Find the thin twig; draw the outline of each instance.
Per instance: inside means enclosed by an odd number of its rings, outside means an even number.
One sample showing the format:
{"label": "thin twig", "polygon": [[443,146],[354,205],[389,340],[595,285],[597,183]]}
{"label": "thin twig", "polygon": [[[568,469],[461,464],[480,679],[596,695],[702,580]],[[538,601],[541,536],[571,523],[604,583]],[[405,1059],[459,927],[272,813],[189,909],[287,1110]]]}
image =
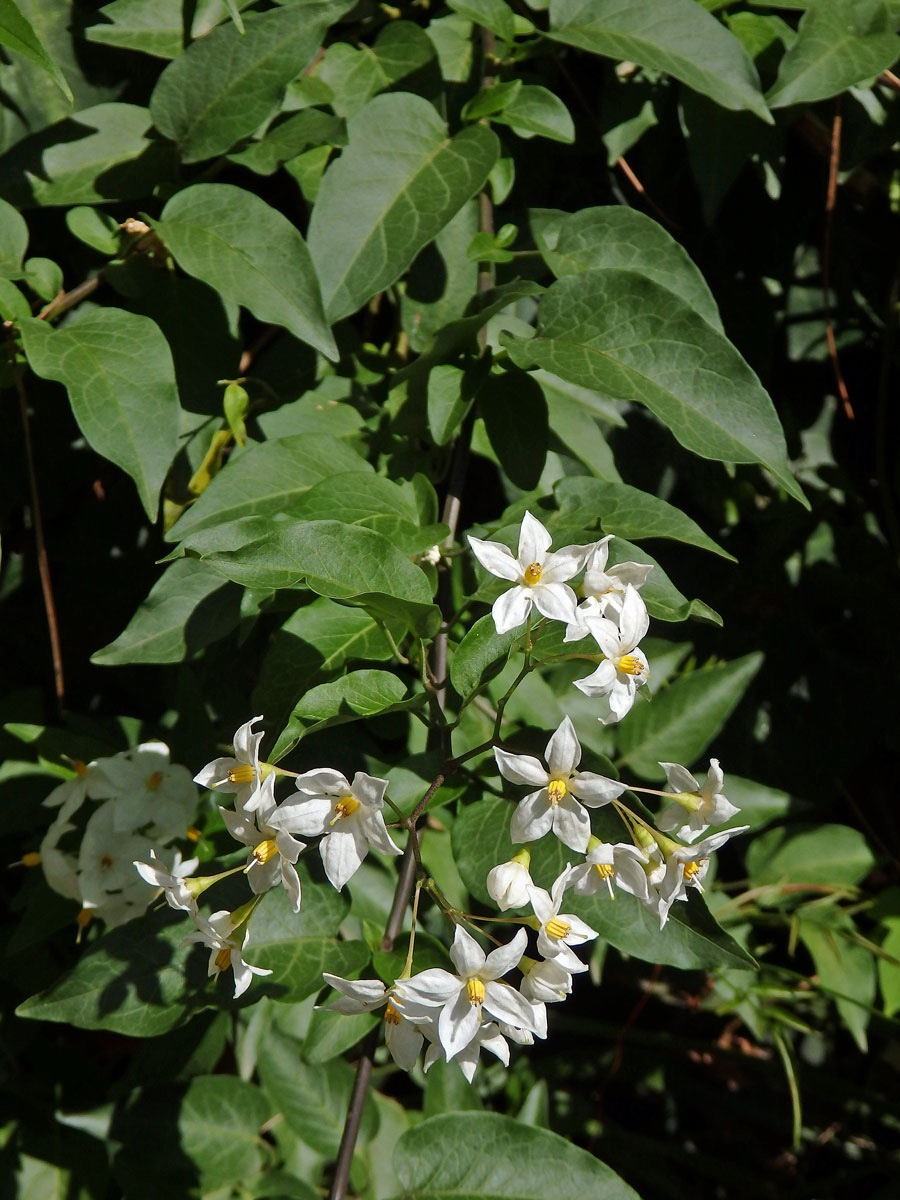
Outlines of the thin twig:
{"label": "thin twig", "polygon": [[93,293],[99,286],[102,281],[102,274],[97,274],[81,283],[68,292],[60,291],[57,295],[38,315],[39,319],[48,320],[57,318]]}
{"label": "thin twig", "polygon": [[37,483],[30,429],[27,400],[21,371],[16,361],[16,347],[11,329],[7,327],[7,345],[15,388],[17,393],[23,430],[24,444],[39,573],[50,642],[56,700],[60,710],[65,706],[65,685],[60,638],[48,557],[44,535],[42,513]]}
{"label": "thin twig", "polygon": [[835,102],[835,110],[832,125],[828,181],[826,196],[822,273],[823,300],[826,316],[826,338],[834,372],[836,385],[843,409],[848,419],[854,419],[854,412],[841,368],[834,333],[830,295],[830,282],[833,218],[836,202],[837,179],[839,167],[842,124],[839,95]]}

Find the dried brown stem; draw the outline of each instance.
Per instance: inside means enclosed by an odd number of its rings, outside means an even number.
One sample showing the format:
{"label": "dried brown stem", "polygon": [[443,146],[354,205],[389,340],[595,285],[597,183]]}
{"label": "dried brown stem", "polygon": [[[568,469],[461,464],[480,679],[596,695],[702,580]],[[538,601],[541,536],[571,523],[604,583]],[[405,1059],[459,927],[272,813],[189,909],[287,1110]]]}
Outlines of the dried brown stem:
{"label": "dried brown stem", "polygon": [[836,202],[837,179],[839,167],[842,123],[840,107],[840,96],[835,100],[835,111],[832,124],[828,181],[826,196],[822,276],[823,301],[826,317],[826,338],[835,378],[836,385],[843,409],[848,419],[854,419],[854,412],[840,365],[831,314],[830,285],[833,218]]}

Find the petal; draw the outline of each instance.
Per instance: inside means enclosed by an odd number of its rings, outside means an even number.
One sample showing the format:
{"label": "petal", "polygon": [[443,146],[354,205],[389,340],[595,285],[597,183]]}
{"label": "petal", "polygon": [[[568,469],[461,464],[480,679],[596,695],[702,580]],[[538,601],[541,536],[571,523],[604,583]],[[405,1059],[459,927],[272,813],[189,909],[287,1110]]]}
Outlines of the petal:
{"label": "petal", "polygon": [[461,984],[458,977],[441,968],[432,968],[421,972],[402,982],[404,991],[410,994],[413,999],[429,1004],[444,1004],[459,991]]}
{"label": "petal", "polygon": [[438,1022],[438,1035],[448,1062],[452,1058],[470,1042],[477,1032],[480,1014],[478,1008],[469,1002],[465,987],[461,987],[455,1000],[442,1009]]}
{"label": "petal", "polygon": [[252,726],[263,719],[261,715],[251,719],[239,728],[234,735],[233,745],[237,759],[245,763],[258,764],[258,753],[259,745],[264,735],[262,731],[258,733],[253,733]]}
{"label": "petal", "polygon": [[526,510],[521,526],[518,547],[518,561],[522,569],[534,562],[543,563],[544,558],[552,543],[552,537],[541,522]]}
{"label": "petal", "polygon": [[[327,972],[323,972],[323,978],[325,982],[346,996],[358,1001],[362,1004],[371,1007],[386,1002],[388,990],[382,980],[370,979],[348,980]],[[366,1011],[361,1008],[356,1011]]]}
{"label": "petal", "polygon": [[491,574],[503,579],[515,582],[521,578],[521,571],[518,562],[509,549],[498,542],[483,540],[468,535],[469,544],[474,554],[483,567]]}
{"label": "petal", "polygon": [[306,796],[300,793],[296,793],[281,803],[269,817],[267,824],[274,830],[300,834],[306,836],[315,836],[326,831],[333,806],[332,798],[324,796]]}
{"label": "petal", "polygon": [[522,586],[517,586],[510,589],[495,600],[492,607],[492,615],[494,620],[496,632],[502,634],[510,631],[525,623],[531,609],[533,601],[531,590]]}
{"label": "petal", "polygon": [[299,857],[300,853],[306,848],[306,843],[293,838],[290,834],[280,831],[276,831],[275,839],[278,852],[281,857],[291,864],[295,863]]}
{"label": "petal", "polygon": [[496,979],[501,977],[518,964],[527,946],[527,934],[524,929],[520,929],[511,942],[492,951],[488,955],[480,973],[482,980]]}
{"label": "petal", "polygon": [[567,795],[559,803],[552,815],[552,831],[567,846],[582,853],[586,852],[591,832],[590,819],[586,810],[571,795]]}
{"label": "petal", "polygon": [[585,572],[584,587],[585,593],[589,594],[597,590],[590,584],[594,575],[601,575],[605,572],[609,554],[608,544],[612,539],[613,535],[607,535],[593,545],[591,553],[587,559]]}
{"label": "petal", "polygon": [[605,661],[601,662],[593,673],[579,680],[574,681],[574,685],[586,695],[590,697],[602,696],[608,694],[613,685],[616,675],[615,665],[607,658]]}
{"label": "petal", "polygon": [[384,795],[388,786],[388,780],[370,776],[363,772],[356,772],[350,790],[353,796],[369,808],[379,809],[383,808]]}
{"label": "petal", "polygon": [[399,855],[403,852],[393,841],[388,833],[382,813],[378,811],[368,811],[360,822],[365,836],[372,847],[382,853],[393,855]]}
{"label": "petal", "polygon": [[495,746],[494,753],[496,762],[502,776],[511,782],[526,785],[545,787],[549,781],[549,774],[540,762],[532,756],[514,754]]}
{"label": "petal", "polygon": [[344,775],[337,771],[329,768],[318,768],[302,774],[295,778],[294,783],[299,792],[317,795],[339,795],[350,791],[350,785]]}
{"label": "petal", "polygon": [[591,772],[581,772],[570,782],[569,789],[572,794],[589,807],[598,807],[617,798],[627,790],[627,785]]}
{"label": "petal", "polygon": [[327,877],[334,887],[340,890],[359,868],[368,851],[368,845],[362,833],[352,826],[348,829],[336,829],[324,837],[318,846]]}
{"label": "petal", "polygon": [[669,832],[677,828],[686,820],[687,814],[685,809],[677,803],[672,803],[661,810],[656,819],[656,824],[658,829],[664,832]]}
{"label": "petal", "polygon": [[294,912],[299,913],[301,905],[301,885],[297,871],[290,863],[281,858],[281,870],[282,882]]}
{"label": "petal", "polygon": [[461,925],[456,925],[454,941],[450,951],[450,957],[462,978],[477,974],[484,967],[486,960],[484,952],[477,942]]}
{"label": "petal", "polygon": [[619,626],[622,646],[630,650],[636,647],[649,628],[649,616],[645,605],[639,594],[633,586],[629,584],[626,588],[624,601],[619,619]]}
{"label": "petal", "polygon": [[549,583],[565,582],[580,572],[592,550],[593,545],[586,546],[568,546],[546,555],[542,567],[542,581]]}
{"label": "petal", "polygon": [[567,714],[547,744],[545,755],[551,777],[568,780],[579,764],[582,751],[573,725]]}
{"label": "petal", "polygon": [[577,598],[573,590],[564,583],[551,583],[546,584],[540,583],[532,588],[534,604],[545,617],[554,620],[558,620],[568,625],[575,620]]}
{"label": "petal", "polygon": [[513,1026],[539,1032],[540,1022],[533,1006],[512,985],[499,981],[490,980],[485,982],[485,999],[482,1007],[496,1018]]}
{"label": "petal", "polygon": [[258,829],[254,821],[239,813],[232,811],[220,806],[219,810],[228,831],[234,839],[248,846],[255,846],[261,839]]}
{"label": "petal", "polygon": [[385,1041],[392,1058],[402,1070],[411,1071],[416,1063],[424,1038],[420,1029],[408,1020],[401,1019],[399,1023],[385,1023]]}
{"label": "petal", "polygon": [[239,765],[238,760],[232,757],[220,757],[207,764],[193,779],[195,783],[208,788],[216,788],[223,791],[233,791],[236,785],[226,786],[229,781],[229,770]]}
{"label": "petal", "polygon": [[553,824],[553,810],[550,804],[546,787],[530,794],[520,801],[513,814],[510,824],[510,837],[513,844],[538,840],[549,832]]}
{"label": "petal", "polygon": [[599,933],[578,917],[573,914],[560,914],[561,919],[569,925],[569,933],[565,940],[568,946],[579,945],[597,938]]}
{"label": "petal", "polygon": [[609,575],[620,581],[622,586],[623,590],[630,584],[638,590],[645,583],[653,568],[653,564],[642,564],[630,561],[618,563],[609,569]]}
{"label": "petal", "polygon": [[660,762],[659,764],[665,771],[668,786],[673,792],[699,793],[700,785],[693,775],[682,766],[676,763]]}
{"label": "petal", "polygon": [[541,924],[544,925],[555,916],[556,910],[550,894],[543,888],[535,886],[528,889],[530,902],[534,913],[538,918]]}
{"label": "petal", "polygon": [[481,1048],[487,1050],[496,1056],[505,1065],[509,1065],[509,1048],[504,1037],[498,1028],[492,1025],[482,1027],[479,1039]]}

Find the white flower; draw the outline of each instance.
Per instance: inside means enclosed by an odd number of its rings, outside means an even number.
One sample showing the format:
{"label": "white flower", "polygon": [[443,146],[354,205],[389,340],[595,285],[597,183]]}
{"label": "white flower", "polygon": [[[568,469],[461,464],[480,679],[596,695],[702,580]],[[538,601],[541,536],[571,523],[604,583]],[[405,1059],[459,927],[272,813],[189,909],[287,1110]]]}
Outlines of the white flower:
{"label": "white flower", "polygon": [[53,789],[42,802],[45,807],[58,807],[60,810],[55,819],[64,823],[79,809],[86,798],[96,799],[109,798],[109,793],[104,781],[98,772],[96,762],[88,763],[78,760],[69,760],[76,773],[74,778],[66,780]]}
{"label": "white flower", "polygon": [[634,845],[627,843],[610,844],[601,842],[587,853],[585,863],[573,868],[570,875],[568,884],[577,895],[589,895],[598,893],[604,886],[608,888],[610,896],[614,899],[613,884],[622,868],[623,861],[627,859],[633,862],[644,863],[648,861],[647,856]]}
{"label": "white flower", "polygon": [[259,746],[264,735],[262,731],[254,734],[252,726],[263,719],[258,715],[240,727],[234,735],[234,757],[220,757],[207,764],[194,778],[194,783],[223,792],[235,792],[235,806],[238,811],[242,809],[251,812],[255,810],[263,774],[259,760]]}
{"label": "white flower", "polygon": [[234,996],[235,1000],[248,988],[253,974],[263,976],[272,974],[271,970],[258,967],[245,962],[241,953],[249,941],[249,929],[245,930],[243,938],[239,943],[236,936],[241,926],[233,921],[234,914],[226,910],[221,910],[212,914],[208,919],[199,914],[192,914],[198,929],[184,937],[184,942],[200,942],[211,949],[207,975],[217,974],[231,966],[235,981]]}
{"label": "white flower", "polygon": [[687,900],[687,887],[692,886],[703,892],[702,884],[708,870],[711,854],[716,851],[732,837],[747,831],[749,825],[720,832],[690,846],[674,846],[673,842],[665,846],[665,873],[659,884],[660,901],[658,910],[661,928],[666,923],[671,905],[678,900]]}
{"label": "white flower", "polygon": [[598,933],[574,914],[560,913],[560,907],[573,868],[568,863],[566,868],[555,881],[549,894],[545,889],[533,886],[528,890],[533,910],[540,923],[537,941],[538,949],[545,959],[559,959],[563,967],[570,972],[577,972],[583,965],[571,948],[596,938]]}
{"label": "white flower", "polygon": [[649,619],[643,602],[634,587],[627,585],[618,625],[604,617],[586,617],[585,621],[591,634],[606,657],[592,674],[575,682],[575,686],[590,697],[607,697],[610,713],[599,718],[605,725],[623,718],[633,705],[637,688],[647,681],[649,672],[648,663],[638,644],[649,628]]}
{"label": "white flower", "polygon": [[384,854],[398,855],[402,852],[389,837],[382,813],[385,792],[389,782],[357,771],[352,784],[338,771],[325,768],[303,774],[296,779],[298,793],[285,801],[266,819],[271,828],[308,836],[325,834],[318,846],[329,881],[340,890],[356,871],[368,853],[370,845]]}
{"label": "white flower", "polygon": [[197,911],[197,901],[194,893],[183,881],[192,874],[199,864],[197,857],[182,862],[180,852],[176,851],[172,868],[168,869],[158,859],[155,850],[151,847],[149,855],[151,862],[136,860],[132,863],[146,883],[164,892],[167,903],[174,909],[193,913]]}
{"label": "white flower", "polygon": [[255,813],[251,815],[246,809],[233,812],[220,806],[220,811],[230,834],[237,840],[253,848],[246,872],[251,889],[256,894],[262,894],[280,882],[284,885],[294,911],[299,913],[301,902],[301,884],[294,864],[307,843],[294,839],[289,833],[269,825],[269,819],[276,810],[274,791],[275,775],[268,775],[257,792]]}
{"label": "white flower", "polygon": [[326,972],[322,975],[326,982],[342,993],[341,997],[325,1007],[343,1014],[355,1014],[369,1012],[385,1004],[385,1043],[398,1066],[409,1072],[415,1064],[428,1027],[433,1025],[437,1013],[435,1002],[427,1003],[413,996],[406,987],[408,981],[398,980],[388,986],[379,980],[347,980]]}
{"label": "white flower", "polygon": [[197,804],[197,794],[188,771],[184,766],[170,763],[168,746],[160,741],[150,741],[94,764],[109,797],[115,798],[114,825],[117,832],[128,833],[148,825],[154,837],[164,839],[182,834],[194,816]]}
{"label": "white flower", "polygon": [[39,847],[40,864],[47,882],[51,889],[64,897],[81,902],[81,893],[78,880],[78,856],[74,851],[60,849],[59,843],[67,835],[75,831],[75,826],[68,822],[57,818],[48,829]]}
{"label": "white flower", "polygon": [[565,642],[579,640],[587,636],[590,631],[584,620],[585,616],[605,616],[617,620],[623,604],[628,585],[638,589],[643,586],[652,569],[652,565],[627,562],[617,564],[607,570],[608,544],[613,535],[607,535],[596,544],[586,566],[582,590],[585,598],[576,611],[576,619],[567,629]]}
{"label": "white flower", "polygon": [[625,785],[590,772],[576,772],[581,758],[581,747],[570,718],[566,716],[548,742],[545,753],[547,769],[533,756],[513,754],[496,747],[494,753],[501,774],[510,782],[538,787],[519,803],[511,820],[510,835],[514,843],[534,841],[551,831],[566,845],[579,852],[586,851],[591,832],[590,819],[583,805],[599,807],[620,796],[626,789]]}
{"label": "white flower", "polygon": [[625,857],[616,862],[615,883],[622,890],[636,897],[642,905],[659,918],[662,926],[666,919],[661,915],[662,899],[660,888],[666,873],[666,866],[662,853],[657,846],[650,846],[645,848],[643,861],[639,856]]}
{"label": "white flower", "polygon": [[[691,773],[679,764],[660,762],[665,771],[669,788],[676,794],[675,800],[661,812],[657,820],[658,827],[664,831],[676,830],[675,836],[680,840],[690,843],[702,835],[710,825],[721,825],[741,810],[730,802],[721,791],[724,785],[724,775],[717,759],[711,759],[705,782],[701,786]],[[682,824],[687,816],[687,824]]]}
{"label": "white flower", "polygon": [[530,902],[528,889],[532,882],[529,872],[530,855],[527,849],[523,849],[510,860],[492,868],[487,877],[487,891],[502,911],[522,907]]}
{"label": "white flower", "polygon": [[455,976],[440,968],[425,970],[407,981],[406,987],[415,999],[442,1005],[438,1021],[438,1038],[448,1061],[461,1052],[474,1038],[482,1021],[482,1012],[516,1027],[527,1029],[541,1037],[546,1036],[546,1013],[528,1002],[514,987],[499,980],[519,962],[528,940],[524,929],[519,930],[512,942],[496,949],[486,956],[480,945],[458,924],[450,955],[460,975]]}
{"label": "white flower", "polygon": [[564,1000],[572,991],[572,974],[588,970],[588,966],[579,960],[578,969],[568,970],[557,957],[540,961],[532,961],[532,965],[526,968],[520,992],[532,1003],[556,1003]]}
{"label": "white flower", "polygon": [[[128,894],[132,903],[140,903],[140,908],[145,908],[149,899],[144,885],[135,876],[134,861],[148,854],[150,843],[146,835],[121,832],[117,826],[117,800],[108,800],[92,814],[85,828],[78,855],[78,885],[84,906],[102,910],[112,894]],[[100,913],[110,923],[106,913]]]}
{"label": "white flower", "polygon": [[546,617],[568,623],[575,619],[576,595],[566,582],[580,571],[593,546],[569,546],[548,554],[552,538],[540,521],[527,511],[521,525],[517,556],[500,543],[468,537],[471,548],[481,564],[493,575],[517,584],[494,601],[492,612],[497,633],[505,633],[523,624],[534,606]]}
{"label": "white flower", "polygon": [[[506,1067],[509,1063],[509,1049],[503,1034],[511,1031],[511,1027],[490,1022],[479,1026],[470,1042],[456,1054],[455,1059],[467,1081],[472,1082],[482,1049],[490,1050]],[[433,1064],[441,1057],[442,1049],[440,1042],[435,1038],[431,1040],[424,1060],[423,1069],[426,1073]]]}

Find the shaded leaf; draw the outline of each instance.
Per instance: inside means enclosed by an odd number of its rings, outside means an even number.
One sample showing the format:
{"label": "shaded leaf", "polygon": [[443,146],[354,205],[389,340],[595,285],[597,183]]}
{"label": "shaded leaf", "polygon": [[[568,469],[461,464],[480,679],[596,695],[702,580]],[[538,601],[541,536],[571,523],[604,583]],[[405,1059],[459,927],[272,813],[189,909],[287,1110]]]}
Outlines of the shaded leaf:
{"label": "shaded leaf", "polygon": [[33,28],[13,0],[0,0],[0,45],[25,57],[45,71],[68,99],[70,103],[75,103],[72,91],[58,66],[50,55]]}

